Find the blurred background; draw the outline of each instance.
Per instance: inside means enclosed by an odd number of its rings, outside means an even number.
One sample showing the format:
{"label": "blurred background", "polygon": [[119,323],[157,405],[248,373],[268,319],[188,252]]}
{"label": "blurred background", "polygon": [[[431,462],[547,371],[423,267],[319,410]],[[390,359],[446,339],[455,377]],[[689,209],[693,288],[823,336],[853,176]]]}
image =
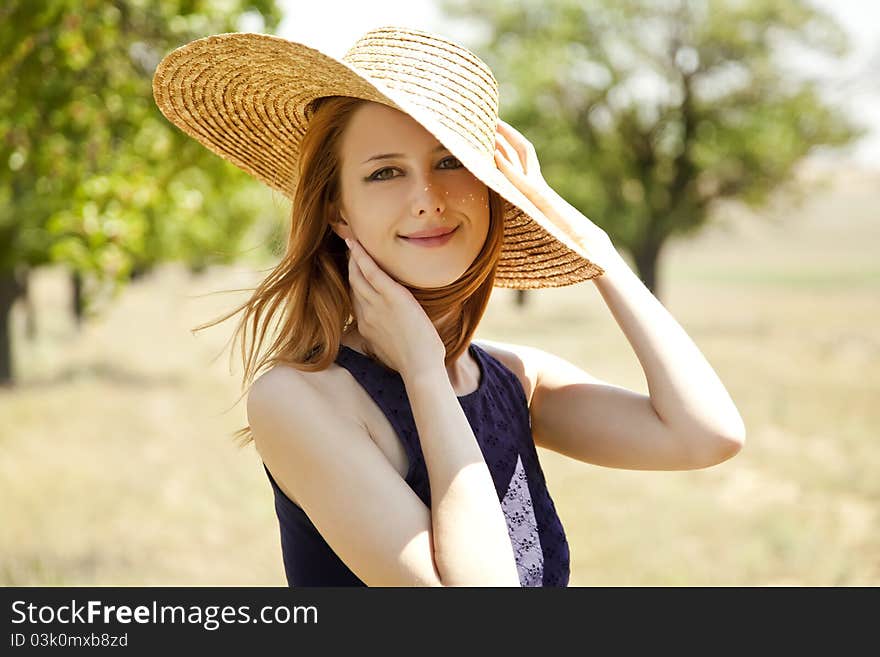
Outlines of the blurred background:
{"label": "blurred background", "polygon": [[[725,383],[747,424],[747,446],[736,458],[713,468],[691,472],[638,472],[600,468],[538,450],[572,548],[571,586],[880,585],[880,446],[880,333],[880,4],[848,0],[609,0],[310,2],[297,0],[162,1],[8,0],[0,9],[0,520],[0,585],[285,585],[271,490],[253,446],[238,449],[231,434],[246,423],[240,357],[228,344],[238,316],[198,333],[191,330],[232,310],[277,260],[285,238],[290,204],[167,123],[152,101],[151,78],[159,59],[179,45],[210,33],[261,31],[299,40],[340,58],[361,33],[382,25],[404,25],[442,33],[470,47],[491,66],[500,84],[500,115],[534,142],[548,183],[606,232],[633,268],[689,333]],[[534,345],[561,355],[602,379],[648,393],[641,365],[590,281],[571,287],[525,293],[497,289],[476,337]]]}

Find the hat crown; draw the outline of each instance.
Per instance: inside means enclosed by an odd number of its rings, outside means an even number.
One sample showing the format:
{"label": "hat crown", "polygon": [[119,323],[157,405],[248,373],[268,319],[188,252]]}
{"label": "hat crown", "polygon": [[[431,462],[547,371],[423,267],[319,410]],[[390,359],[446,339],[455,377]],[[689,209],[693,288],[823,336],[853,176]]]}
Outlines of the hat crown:
{"label": "hat crown", "polygon": [[471,51],[438,35],[414,29],[389,26],[373,29],[362,36],[342,58],[343,62],[355,68],[369,78],[380,81],[383,85],[404,95],[408,101],[433,115],[437,121],[456,133],[473,147],[491,158],[494,151],[495,135],[498,118],[498,85],[489,67]]}

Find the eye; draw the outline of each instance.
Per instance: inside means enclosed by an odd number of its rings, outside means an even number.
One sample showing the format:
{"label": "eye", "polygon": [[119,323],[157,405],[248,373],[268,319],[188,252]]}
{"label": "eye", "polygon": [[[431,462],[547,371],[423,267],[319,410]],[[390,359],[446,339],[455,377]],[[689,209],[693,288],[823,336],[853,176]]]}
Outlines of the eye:
{"label": "eye", "polygon": [[450,156],[441,161],[441,164],[445,162],[450,162],[450,161],[456,164],[456,166],[450,167],[447,168],[460,168],[463,166],[459,160],[453,156]]}
{"label": "eye", "polygon": [[375,172],[370,176],[369,176],[368,180],[373,181],[389,180],[389,177],[381,177],[386,172],[390,172],[395,170],[389,167],[387,168],[381,169]]}
{"label": "eye", "polygon": [[[387,172],[392,172],[398,169],[392,167],[386,167],[375,172],[366,179],[368,181],[377,181],[390,180],[399,176],[389,176],[383,175]],[[442,166],[443,169],[456,169],[464,167],[458,159],[453,156],[450,156],[441,160],[440,165],[447,163],[451,163],[451,166]]]}

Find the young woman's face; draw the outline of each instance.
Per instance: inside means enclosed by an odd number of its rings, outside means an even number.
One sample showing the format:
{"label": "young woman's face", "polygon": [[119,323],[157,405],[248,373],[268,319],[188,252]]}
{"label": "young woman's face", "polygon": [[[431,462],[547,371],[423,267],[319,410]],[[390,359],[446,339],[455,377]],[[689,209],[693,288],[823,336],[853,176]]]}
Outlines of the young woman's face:
{"label": "young woman's face", "polygon": [[[445,286],[457,280],[476,259],[488,235],[489,221],[488,189],[426,130],[408,115],[380,103],[366,102],[353,113],[341,139],[341,195],[339,211],[344,222],[335,225],[334,230],[343,237],[355,237],[382,269],[400,281],[413,287],[430,288]],[[421,231],[455,230],[443,243],[433,244],[413,238]]]}

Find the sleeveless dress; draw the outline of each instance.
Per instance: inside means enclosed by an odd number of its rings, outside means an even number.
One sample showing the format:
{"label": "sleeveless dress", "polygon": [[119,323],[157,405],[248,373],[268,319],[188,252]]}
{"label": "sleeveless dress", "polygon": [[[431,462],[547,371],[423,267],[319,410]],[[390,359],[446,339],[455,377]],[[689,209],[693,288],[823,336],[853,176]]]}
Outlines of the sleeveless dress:
{"label": "sleeveless dress", "polygon": [[[469,350],[480,368],[480,383],[475,391],[458,399],[474,433],[494,482],[514,551],[521,587],[567,586],[570,572],[570,554],[565,532],[546,484],[533,440],[527,402],[521,383],[514,373],[472,341]],[[282,553],[286,577],[290,586],[366,586],[363,582],[343,563],[319,533],[305,512],[285,495],[263,463],[274,494],[275,508],[279,523]],[[430,509],[431,497],[427,470],[403,379],[397,372],[342,344],[335,362],[347,370],[367,392],[388,419],[408,454],[409,466],[405,481]]]}

